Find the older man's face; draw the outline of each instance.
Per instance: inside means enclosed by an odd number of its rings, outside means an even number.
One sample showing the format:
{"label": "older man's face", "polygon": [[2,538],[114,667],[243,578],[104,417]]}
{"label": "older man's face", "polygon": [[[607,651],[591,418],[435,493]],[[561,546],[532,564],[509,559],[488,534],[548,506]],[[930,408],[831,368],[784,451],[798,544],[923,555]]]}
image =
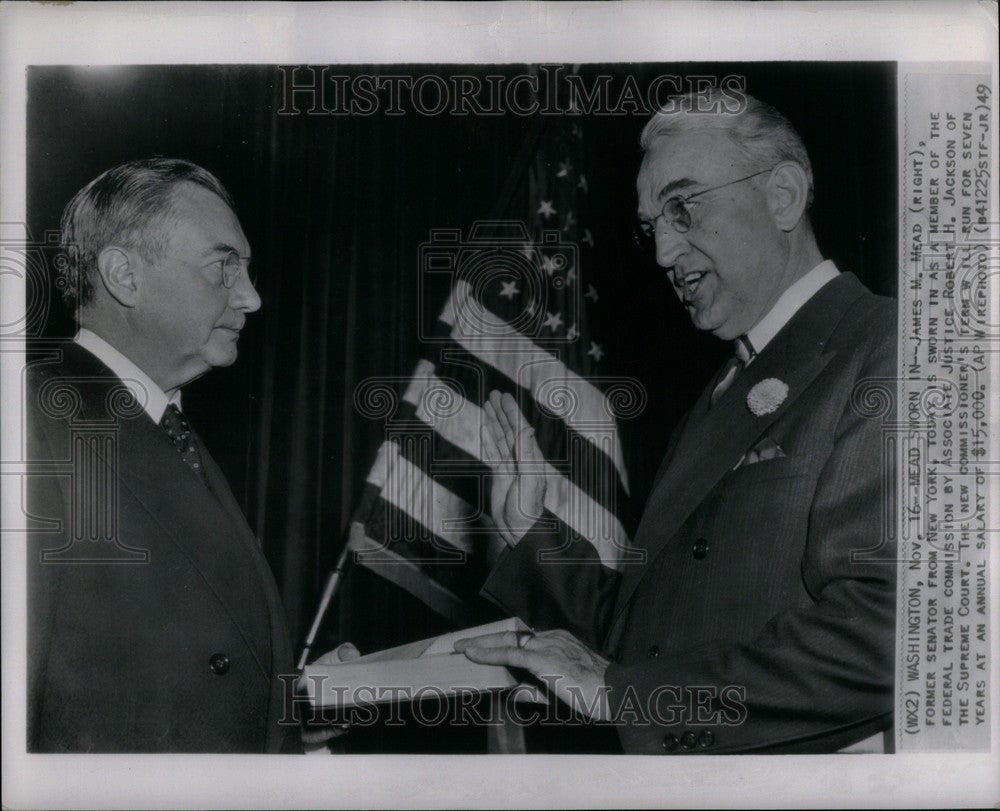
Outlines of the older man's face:
{"label": "older man's face", "polygon": [[237,341],[247,315],[259,309],[261,300],[246,274],[241,274],[231,289],[222,286],[220,262],[230,250],[235,250],[243,257],[249,257],[250,249],[237,217],[225,202],[205,188],[186,182],[175,190],[173,210],[166,223],[169,235],[163,255],[148,263],[144,272],[140,306],[135,313],[148,354],[154,354],[158,368],[156,378],[165,389],[176,388],[200,376],[213,367],[231,365],[237,357]]}
{"label": "older man's face", "polygon": [[688,204],[692,223],[687,233],[680,233],[660,215],[665,201],[674,195],[686,196],[735,180],[759,167],[746,167],[729,137],[720,131],[704,130],[659,137],[646,152],[637,181],[640,219],[655,221],[656,260],[667,270],[675,290],[697,329],[712,331],[718,338],[730,340],[746,332],[768,312],[786,285],[785,274],[788,257],[787,237],[773,222],[767,196],[767,174],[699,196]]}

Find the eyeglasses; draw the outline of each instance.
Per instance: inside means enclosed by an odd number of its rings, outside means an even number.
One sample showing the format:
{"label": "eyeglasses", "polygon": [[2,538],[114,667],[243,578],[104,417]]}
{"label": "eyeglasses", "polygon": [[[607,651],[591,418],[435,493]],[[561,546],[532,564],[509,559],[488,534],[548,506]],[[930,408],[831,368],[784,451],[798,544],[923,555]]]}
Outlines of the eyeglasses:
{"label": "eyeglasses", "polygon": [[687,205],[694,199],[708,193],[737,184],[772,171],[773,167],[768,169],[759,171],[741,178],[685,196],[677,195],[668,198],[663,204],[660,215],[651,220],[639,220],[635,227],[635,236],[637,243],[641,246],[646,246],[654,240],[656,221],[660,216],[679,233],[687,233],[692,225],[691,212]]}
{"label": "eyeglasses", "polygon": [[234,286],[242,273],[246,273],[252,286],[256,283],[255,272],[251,271],[249,258],[244,259],[236,250],[231,250],[221,259],[212,262],[205,266],[207,268],[220,265],[221,284],[229,290]]}

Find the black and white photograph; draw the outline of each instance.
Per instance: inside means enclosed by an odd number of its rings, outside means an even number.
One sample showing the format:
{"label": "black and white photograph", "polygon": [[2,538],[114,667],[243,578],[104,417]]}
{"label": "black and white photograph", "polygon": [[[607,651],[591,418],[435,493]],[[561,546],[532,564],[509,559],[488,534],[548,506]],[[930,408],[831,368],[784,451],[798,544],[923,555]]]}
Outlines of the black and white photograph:
{"label": "black and white photograph", "polygon": [[[4,713],[5,805],[16,807],[674,806],[705,798],[719,805],[975,805],[998,800],[996,692],[997,378],[996,8],[935,4],[899,23],[915,44],[872,45],[893,4],[867,4],[850,26],[823,2],[787,8],[787,35],[773,4],[654,4],[325,4],[277,6],[96,4],[40,11],[5,7],[3,234]],[[728,43],[770,30],[770,41],[725,49],[704,43],[729,12]],[[868,45],[822,50],[785,40],[822,41],[822,21],[792,14],[809,6],[830,25],[826,37]],[[949,8],[958,22],[936,55],[922,49]],[[41,37],[47,23],[67,45],[14,43],[14,30]]]}

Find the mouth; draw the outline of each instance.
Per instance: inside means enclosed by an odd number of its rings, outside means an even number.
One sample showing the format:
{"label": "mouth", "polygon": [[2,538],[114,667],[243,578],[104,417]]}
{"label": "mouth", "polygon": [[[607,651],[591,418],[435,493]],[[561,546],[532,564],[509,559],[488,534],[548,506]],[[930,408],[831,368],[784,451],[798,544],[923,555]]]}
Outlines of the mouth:
{"label": "mouth", "polygon": [[707,275],[707,272],[692,272],[684,275],[675,286],[679,293],[680,293],[685,304],[694,298],[699,288],[701,280]]}

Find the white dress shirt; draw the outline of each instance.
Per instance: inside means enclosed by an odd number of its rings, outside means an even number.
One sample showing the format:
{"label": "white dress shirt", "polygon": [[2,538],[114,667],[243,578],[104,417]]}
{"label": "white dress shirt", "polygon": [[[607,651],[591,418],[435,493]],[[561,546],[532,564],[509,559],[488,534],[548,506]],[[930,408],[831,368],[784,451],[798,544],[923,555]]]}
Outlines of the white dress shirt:
{"label": "white dress shirt", "polygon": [[161,388],[129,359],[100,336],[85,328],[81,328],[74,339],[75,343],[90,352],[109,368],[131,392],[155,424],[159,424],[168,405],[172,403],[180,410],[181,404],[180,390],[175,390],[172,396],[168,397]]}
{"label": "white dress shirt", "polygon": [[[755,354],[759,354],[805,303],[809,301],[818,291],[840,273],[831,260],[825,260],[799,279],[785,290],[768,313],[747,332],[746,337],[753,349]],[[752,363],[755,356],[748,358],[747,364]],[[738,344],[737,351],[741,348]]]}

